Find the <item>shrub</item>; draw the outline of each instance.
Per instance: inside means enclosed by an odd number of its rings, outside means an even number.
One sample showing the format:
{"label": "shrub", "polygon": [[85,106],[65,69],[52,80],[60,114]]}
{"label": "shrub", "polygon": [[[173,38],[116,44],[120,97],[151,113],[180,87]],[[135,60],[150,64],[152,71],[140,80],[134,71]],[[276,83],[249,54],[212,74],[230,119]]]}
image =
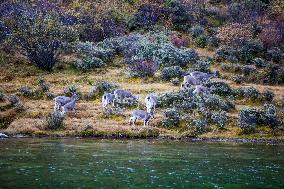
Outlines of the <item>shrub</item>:
{"label": "shrub", "polygon": [[234,108],[234,106],[233,102],[224,100],[217,95],[207,95],[201,100],[200,102],[200,98],[198,104],[203,107],[204,105],[207,109],[212,110],[221,110],[228,111],[233,108]]}
{"label": "shrub", "polygon": [[195,42],[197,46],[197,47],[204,48],[206,47],[207,43],[207,37],[205,35],[201,35],[197,37],[195,41]]}
{"label": "shrub", "polygon": [[54,130],[58,129],[63,127],[64,115],[60,114],[62,113],[58,111],[54,111],[56,112],[51,113],[50,112],[46,118],[46,125],[47,129]]}
{"label": "shrub", "polygon": [[236,50],[233,48],[229,46],[220,46],[216,51],[215,58],[217,61],[221,61],[226,60],[233,62],[238,62],[238,54],[237,50]]}
{"label": "shrub", "polygon": [[268,126],[273,129],[275,129],[279,126],[280,122],[277,117],[277,110],[275,106],[271,104],[265,104],[263,108],[260,111],[260,118],[259,122],[264,125],[267,126]]}
{"label": "shrub", "polygon": [[9,32],[10,33],[8,29],[1,20],[0,23],[0,43],[4,41],[8,36]]}
{"label": "shrub", "polygon": [[257,125],[259,114],[257,109],[253,108],[250,108],[246,107],[241,109],[239,115],[238,126],[242,129],[243,133],[248,134],[246,133],[254,132]]}
{"label": "shrub", "polygon": [[166,81],[169,81],[174,78],[179,78],[183,76],[184,74],[184,72],[181,67],[177,66],[174,66],[170,67],[166,67],[162,70],[161,75],[162,79]]}
{"label": "shrub", "polygon": [[179,86],[180,85],[180,81],[179,78],[174,78],[169,81],[175,86]]}
{"label": "shrub", "polygon": [[139,27],[143,27],[148,28],[154,25],[161,19],[164,12],[162,9],[162,8],[152,4],[145,4],[141,6],[140,7],[138,11],[135,15],[135,26],[139,28]]}
{"label": "shrub", "polygon": [[213,48],[217,48],[218,47],[220,42],[218,38],[215,36],[210,36],[207,40],[207,46]]}
{"label": "shrub", "polygon": [[24,86],[20,88],[19,91],[23,96],[28,97],[32,97],[34,93],[33,92],[32,88],[31,88],[27,86]]}
{"label": "shrub", "polygon": [[255,101],[260,98],[260,93],[256,88],[252,87],[247,87],[249,88],[245,88],[244,91],[244,97],[248,99],[250,99],[254,101]]}
{"label": "shrub", "polygon": [[192,27],[190,32],[191,32],[192,37],[196,38],[204,34],[204,28],[202,26],[198,25]]}
{"label": "shrub", "polygon": [[232,76],[231,80],[235,82],[237,84],[241,84],[242,83],[244,78],[240,75],[235,75],[233,76]]}
{"label": "shrub", "polygon": [[275,47],[275,48],[268,49],[267,51],[266,58],[269,60],[271,60],[275,62],[279,62],[281,61],[283,57],[283,53],[282,52],[279,48]]}
{"label": "shrub", "polygon": [[15,95],[11,95],[11,97],[10,95],[8,99],[10,103],[12,106],[16,106],[15,105],[20,103],[20,99]]}
{"label": "shrub", "polygon": [[174,34],[173,34],[170,36],[171,42],[175,47],[179,48],[184,47],[188,45],[188,39],[187,39],[184,37],[183,36],[179,37],[178,35]]}
{"label": "shrub", "polygon": [[57,63],[57,59],[60,52],[63,48],[68,42],[73,42],[77,37],[74,31],[73,27],[65,25],[60,19],[60,12],[55,8],[50,8],[44,7],[49,5],[48,3],[44,4],[39,3],[35,5],[33,5],[26,3],[14,3],[10,4],[3,3],[2,6],[9,6],[8,11],[2,14],[2,18],[9,29],[11,31],[10,38],[16,46],[23,50],[25,56],[34,64],[43,70],[52,71],[53,67]]}
{"label": "shrub", "polygon": [[208,73],[210,72],[210,68],[212,61],[211,61],[208,59],[200,59],[202,60],[198,60],[194,65],[193,63],[191,70],[199,71],[203,72]]}
{"label": "shrub", "polygon": [[241,72],[242,65],[237,63],[221,63],[221,69],[224,71],[236,73]]}
{"label": "shrub", "polygon": [[122,36],[126,34],[127,33],[127,29],[126,27],[127,25],[121,14],[116,11],[110,10],[112,11],[108,11],[102,15],[102,19],[100,20],[100,24],[102,31],[103,37],[106,38]]}
{"label": "shrub", "polygon": [[208,124],[208,121],[207,120],[203,118],[204,119],[198,119],[194,120],[195,130],[196,132],[201,133],[205,132],[207,128],[206,128]]}
{"label": "shrub", "polygon": [[135,106],[139,105],[139,103],[138,98],[137,98],[134,96],[132,97],[120,99],[115,99],[116,106],[117,105],[120,107],[137,107]]}
{"label": "shrub", "polygon": [[218,129],[224,129],[228,121],[228,116],[226,112],[224,111],[220,111],[218,112],[214,112],[211,117],[211,119],[213,122],[213,123],[217,125]]}
{"label": "shrub", "polygon": [[92,99],[101,97],[104,93],[111,92],[113,92],[118,86],[112,83],[110,83],[106,81],[98,81],[100,82],[96,82],[96,84],[91,89],[88,95],[88,99]]}
{"label": "shrub", "polygon": [[217,36],[220,40],[222,44],[230,46],[238,47],[242,45],[245,41],[252,39],[253,35],[251,31],[250,25],[246,24],[234,23],[230,23],[219,28]]}
{"label": "shrub", "polygon": [[248,40],[244,42],[243,43],[240,48],[238,52],[239,56],[240,59],[244,61],[251,62],[253,59],[257,54],[262,52],[263,48],[263,46],[261,42],[256,40]]}
{"label": "shrub", "polygon": [[272,47],[278,46],[282,41],[283,43],[283,38],[281,34],[281,31],[276,25],[272,24],[268,24],[268,25],[264,27],[258,36],[258,37],[263,43],[267,48]]}
{"label": "shrub", "polygon": [[153,76],[158,69],[159,67],[157,63],[153,61],[145,60],[138,60],[133,63],[129,65],[130,71],[131,76],[137,77],[141,77],[145,78],[146,77]]}
{"label": "shrub", "polygon": [[157,52],[156,56],[161,64],[161,65],[168,66],[177,66],[184,67],[188,65],[190,63],[194,63],[199,58],[198,55],[195,50],[187,48],[180,48],[174,47],[172,44],[166,43],[160,46],[162,47],[158,49]]}
{"label": "shrub", "polygon": [[255,58],[253,61],[253,63],[256,67],[261,68],[267,67],[268,66],[264,59],[260,58]]}
{"label": "shrub", "polygon": [[64,88],[64,93],[69,96],[71,96],[76,93],[78,93],[78,89],[76,85],[70,85]]}
{"label": "shrub", "polygon": [[190,15],[185,6],[182,2],[177,0],[172,0],[174,1],[170,1],[168,8],[168,12],[169,18],[173,25],[175,29],[186,31],[187,31],[191,24],[192,19],[192,15]]}
{"label": "shrub", "polygon": [[101,47],[98,44],[100,44],[100,43],[97,44],[97,45],[91,42],[79,42],[74,48],[75,52],[79,54],[79,55],[84,54],[87,56],[91,57],[95,57],[99,58],[105,62],[109,61],[111,59],[115,56],[116,51],[112,49],[107,46],[108,47]]}
{"label": "shrub", "polygon": [[38,84],[40,88],[43,92],[48,92],[49,90],[50,85],[49,87],[49,85],[45,80],[41,79],[38,81]]}
{"label": "shrub", "polygon": [[269,90],[265,90],[262,94],[264,100],[268,102],[272,102],[274,98],[275,94],[271,91]]}
{"label": "shrub", "polygon": [[244,75],[244,76],[248,76],[252,74],[255,74],[256,72],[256,67],[253,65],[243,65],[245,66],[241,66],[241,73],[245,74]]}
{"label": "shrub", "polygon": [[76,68],[77,69],[83,71],[88,71],[92,70],[96,68],[100,68],[104,66],[105,66],[105,64],[101,59],[94,57],[87,57],[89,58],[80,59],[75,62],[74,65]]}
{"label": "shrub", "polygon": [[3,101],[1,102],[5,101],[6,97],[6,95],[2,92],[0,92],[0,101]]}
{"label": "shrub", "polygon": [[210,88],[211,92],[211,93],[216,94],[222,96],[229,96],[233,94],[233,90],[231,88],[227,83],[223,82],[219,81],[221,82],[215,81],[211,81],[205,84],[205,86],[209,88]]}
{"label": "shrub", "polygon": [[163,114],[162,126],[166,128],[171,128],[178,127],[180,122],[180,117],[179,112],[174,109],[167,109]]}

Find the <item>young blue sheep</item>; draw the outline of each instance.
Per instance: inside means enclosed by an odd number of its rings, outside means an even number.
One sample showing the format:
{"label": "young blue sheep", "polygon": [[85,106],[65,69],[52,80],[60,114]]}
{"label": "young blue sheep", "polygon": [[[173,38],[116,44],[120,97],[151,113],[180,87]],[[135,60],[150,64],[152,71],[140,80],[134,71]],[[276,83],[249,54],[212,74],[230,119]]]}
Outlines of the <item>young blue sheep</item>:
{"label": "young blue sheep", "polygon": [[194,89],[193,94],[201,95],[210,93],[210,91],[207,87],[200,85],[196,85],[195,87],[195,91]]}
{"label": "young blue sheep", "polygon": [[78,97],[77,94],[73,94],[71,97],[63,96],[58,96],[53,99],[55,103],[54,107],[54,111],[56,111],[60,110],[60,108],[69,102],[73,99],[77,98]]}
{"label": "young blue sheep", "polygon": [[133,95],[130,91],[125,90],[121,89],[118,89],[114,91],[115,98],[116,100],[120,99],[129,98],[133,98],[137,100],[138,100],[138,97]]}
{"label": "young blue sheep", "polygon": [[133,111],[132,115],[129,121],[129,125],[130,124],[132,123],[134,127],[135,125],[135,124],[138,118],[138,120],[143,120],[144,122],[144,127],[149,126],[149,122],[152,117],[153,119],[153,113],[149,113],[144,111],[145,110],[137,110]]}
{"label": "young blue sheep", "polygon": [[107,93],[103,95],[102,98],[102,102],[103,108],[106,108],[109,104],[113,104],[114,106],[115,95],[110,93]]}
{"label": "young blue sheep", "polygon": [[150,113],[151,111],[151,109],[153,109],[153,113],[155,113],[156,107],[158,103],[158,97],[156,95],[150,94],[151,95],[147,95],[145,99],[146,106],[147,108],[147,112]]}
{"label": "young blue sheep", "polygon": [[212,78],[218,77],[218,73],[217,71],[212,74],[208,73],[206,73],[198,71],[194,71],[190,73],[190,77],[191,76],[200,81],[206,81]]}
{"label": "young blue sheep", "polygon": [[194,86],[202,84],[201,83],[201,81],[190,75],[186,75],[185,77],[184,75],[184,80],[182,84],[181,85],[181,89],[184,89],[189,86],[192,85]]}
{"label": "young blue sheep", "polygon": [[79,98],[76,94],[76,96],[73,97],[73,95],[71,100],[72,101],[70,101],[61,107],[62,109],[62,115],[65,115],[66,112],[70,112],[71,111],[75,112],[76,101],[80,99]]}

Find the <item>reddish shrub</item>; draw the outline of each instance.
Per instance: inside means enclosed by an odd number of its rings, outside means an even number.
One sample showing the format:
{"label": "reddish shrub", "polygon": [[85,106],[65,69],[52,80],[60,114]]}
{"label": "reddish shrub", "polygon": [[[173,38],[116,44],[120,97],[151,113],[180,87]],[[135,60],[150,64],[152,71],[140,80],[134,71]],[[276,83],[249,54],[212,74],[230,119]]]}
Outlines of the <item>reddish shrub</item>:
{"label": "reddish shrub", "polygon": [[247,41],[253,37],[253,33],[252,33],[250,25],[246,24],[236,23],[230,23],[232,24],[228,24],[220,28],[219,28],[217,36],[224,45],[240,46],[241,45],[246,41]]}

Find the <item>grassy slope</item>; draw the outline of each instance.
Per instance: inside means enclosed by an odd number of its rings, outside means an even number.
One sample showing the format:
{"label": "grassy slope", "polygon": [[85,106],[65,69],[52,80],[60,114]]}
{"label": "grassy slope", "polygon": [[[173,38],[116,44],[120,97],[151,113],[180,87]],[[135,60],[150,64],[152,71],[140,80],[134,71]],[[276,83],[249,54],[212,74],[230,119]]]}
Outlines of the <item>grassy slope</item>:
{"label": "grassy slope", "polygon": [[[155,127],[149,128],[142,128],[142,122],[136,128],[129,126],[128,121],[131,109],[125,111],[122,116],[114,116],[110,118],[104,118],[99,99],[94,101],[79,101],[76,114],[69,113],[65,121],[65,128],[57,131],[51,131],[45,130],[44,125],[45,116],[53,110],[53,101],[45,98],[38,99],[20,98],[27,109],[24,113],[15,116],[16,118],[7,129],[0,131],[12,134],[47,135],[54,136],[80,136],[84,135],[91,136],[116,136],[121,137],[125,136],[129,137],[162,136],[190,136],[191,134],[183,129],[179,132],[158,127],[158,124],[162,116],[160,108],[152,124]],[[9,58],[10,63],[0,65],[1,74],[0,79],[0,87],[5,93],[10,94],[17,93],[20,86],[36,86],[38,78],[42,78],[51,84],[51,92],[58,95],[63,93],[64,87],[70,84],[74,84],[79,87],[80,92],[87,94],[95,81],[104,80],[117,83],[121,88],[130,90],[134,93],[139,95],[141,102],[148,93],[160,93],[179,90],[179,87],[174,86],[170,83],[161,82],[155,79],[150,79],[146,81],[139,79],[128,78],[125,72],[125,68],[114,65],[104,71],[99,72],[95,71],[87,73],[79,73],[69,68],[65,69],[58,69],[52,73],[46,73],[25,62],[19,62],[20,58]],[[284,135],[283,131],[279,131],[275,134],[269,129],[259,128],[257,134],[245,135],[239,135],[240,130],[231,123],[227,130],[221,131],[213,130],[205,134],[198,136],[208,138],[237,138],[260,139],[277,139],[284,140]],[[253,86],[261,91],[267,88],[271,89],[276,95],[277,100],[284,94],[284,86],[268,86],[249,84],[245,83],[244,86]],[[196,49],[200,55],[213,56],[215,53],[202,49]],[[250,105],[250,102],[240,101],[236,101],[237,109],[245,105]],[[12,113],[8,111],[4,112],[0,112],[2,117]],[[230,81],[224,80],[234,87],[241,87],[234,84]],[[237,116],[238,111],[232,111],[231,116]],[[146,108],[140,105],[141,110]],[[113,62],[121,61],[119,58]]]}

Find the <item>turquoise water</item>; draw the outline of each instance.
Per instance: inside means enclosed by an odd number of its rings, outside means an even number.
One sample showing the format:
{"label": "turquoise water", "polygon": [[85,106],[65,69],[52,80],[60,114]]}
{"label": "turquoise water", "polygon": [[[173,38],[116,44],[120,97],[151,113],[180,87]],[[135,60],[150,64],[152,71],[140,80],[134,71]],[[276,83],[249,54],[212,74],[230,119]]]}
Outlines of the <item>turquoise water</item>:
{"label": "turquoise water", "polygon": [[179,141],[131,140],[106,140],[84,139],[9,139],[0,141],[0,189],[15,188],[85,188],[231,188],[284,188],[284,145],[276,145],[240,143],[183,142]]}

